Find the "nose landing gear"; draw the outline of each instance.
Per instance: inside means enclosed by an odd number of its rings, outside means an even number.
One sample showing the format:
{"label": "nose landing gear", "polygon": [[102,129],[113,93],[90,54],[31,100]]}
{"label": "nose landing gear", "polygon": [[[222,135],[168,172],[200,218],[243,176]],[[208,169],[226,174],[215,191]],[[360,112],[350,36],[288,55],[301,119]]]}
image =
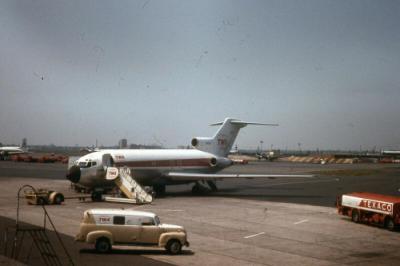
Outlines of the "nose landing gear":
{"label": "nose landing gear", "polygon": [[161,197],[165,196],[166,188],[166,186],[164,185],[153,185],[153,190],[155,193],[156,197]]}
{"label": "nose landing gear", "polygon": [[91,197],[92,201],[97,202],[101,202],[103,199],[103,192],[101,191],[93,191],[91,195]]}

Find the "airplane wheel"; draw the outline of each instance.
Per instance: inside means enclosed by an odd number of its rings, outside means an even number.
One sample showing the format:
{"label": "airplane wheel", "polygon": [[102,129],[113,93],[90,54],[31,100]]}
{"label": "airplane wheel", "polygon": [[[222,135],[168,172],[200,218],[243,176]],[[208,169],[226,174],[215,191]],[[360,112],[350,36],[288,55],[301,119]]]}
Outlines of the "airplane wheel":
{"label": "airplane wheel", "polygon": [[97,202],[103,201],[102,200],[102,193],[100,192],[93,192],[91,196],[92,200],[92,201]]}
{"label": "airplane wheel", "polygon": [[166,186],[164,185],[153,185],[153,191],[155,192],[156,196],[157,197],[161,197],[165,195],[166,190]]}
{"label": "airplane wheel", "polygon": [[208,180],[207,183],[209,187],[210,187],[213,192],[219,191],[218,190],[218,189],[216,185],[216,182],[211,180]]}
{"label": "airplane wheel", "polygon": [[195,184],[192,188],[192,192],[193,194],[202,195],[206,194],[210,192],[210,189],[207,187],[201,184],[197,183],[195,183]]}
{"label": "airplane wheel", "polygon": [[195,194],[199,194],[200,193],[200,189],[199,185],[195,184],[192,188],[192,193]]}

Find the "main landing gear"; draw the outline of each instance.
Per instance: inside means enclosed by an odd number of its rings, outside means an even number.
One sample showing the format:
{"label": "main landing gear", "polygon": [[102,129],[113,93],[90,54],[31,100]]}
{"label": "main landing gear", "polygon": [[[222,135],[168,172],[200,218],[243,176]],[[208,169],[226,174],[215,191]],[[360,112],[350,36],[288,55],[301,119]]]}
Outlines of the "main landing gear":
{"label": "main landing gear", "polygon": [[210,187],[212,192],[214,192],[218,191],[217,184],[216,186],[216,181],[212,180],[208,180],[207,183],[209,187]]}
{"label": "main landing gear", "polygon": [[156,196],[157,197],[161,197],[165,195],[166,190],[166,186],[164,185],[153,185],[153,191],[155,192]]}
{"label": "main landing gear", "polygon": [[196,182],[192,188],[192,193],[195,194],[205,194],[210,192],[210,191],[214,192],[218,191],[215,181],[211,180],[209,180],[205,182],[204,181],[198,182]]}

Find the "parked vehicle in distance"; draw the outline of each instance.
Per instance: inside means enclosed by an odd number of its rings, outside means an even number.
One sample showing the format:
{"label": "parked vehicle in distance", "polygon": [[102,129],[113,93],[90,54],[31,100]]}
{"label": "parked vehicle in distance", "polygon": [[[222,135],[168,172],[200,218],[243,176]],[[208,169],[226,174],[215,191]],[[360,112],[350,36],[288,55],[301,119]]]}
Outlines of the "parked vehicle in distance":
{"label": "parked vehicle in distance", "polygon": [[80,225],[80,231],[74,240],[94,244],[97,251],[101,253],[106,253],[111,251],[113,245],[137,245],[156,246],[165,248],[171,254],[179,254],[183,246],[189,246],[187,239],[187,234],[185,230],[182,226],[160,223],[158,216],[151,212],[147,212],[119,209],[92,209],[84,211],[83,219]]}
{"label": "parked vehicle in distance", "polygon": [[36,190],[36,192],[31,189],[25,190],[24,193],[25,197],[27,200],[28,204],[33,205],[44,205],[53,204],[58,205],[64,202],[64,196],[62,193],[51,190],[49,190],[44,188],[40,188]]}
{"label": "parked vehicle in distance", "polygon": [[377,224],[381,225],[392,231],[396,229],[400,226],[400,197],[391,196],[371,193],[363,192],[352,192],[354,193],[344,194],[337,198],[337,204],[338,213],[352,218],[352,221],[357,223],[361,222]]}

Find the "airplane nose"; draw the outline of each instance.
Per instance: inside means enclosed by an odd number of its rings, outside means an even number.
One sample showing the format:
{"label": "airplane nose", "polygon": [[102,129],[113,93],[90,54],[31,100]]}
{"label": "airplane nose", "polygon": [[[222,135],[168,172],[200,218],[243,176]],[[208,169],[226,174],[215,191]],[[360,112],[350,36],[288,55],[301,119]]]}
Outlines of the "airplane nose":
{"label": "airplane nose", "polygon": [[74,183],[78,183],[80,179],[81,175],[81,172],[79,167],[74,165],[75,166],[70,167],[66,176],[67,179]]}

